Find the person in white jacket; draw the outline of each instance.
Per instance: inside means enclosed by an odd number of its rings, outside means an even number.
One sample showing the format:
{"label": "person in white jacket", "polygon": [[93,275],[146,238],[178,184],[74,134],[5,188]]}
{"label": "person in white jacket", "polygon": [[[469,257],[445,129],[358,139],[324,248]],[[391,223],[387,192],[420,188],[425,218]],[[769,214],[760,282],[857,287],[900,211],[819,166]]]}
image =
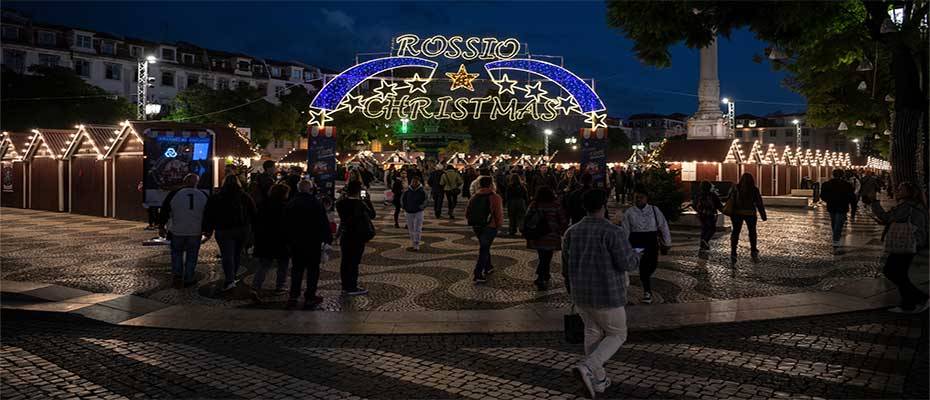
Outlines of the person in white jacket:
{"label": "person in white jacket", "polygon": [[644,293],[642,303],[651,304],[653,300],[651,278],[657,268],[658,256],[661,249],[664,253],[671,244],[671,239],[667,221],[665,217],[659,208],[648,203],[649,197],[644,188],[640,187],[634,190],[634,206],[625,211],[621,223],[629,234],[629,241],[632,248],[641,250],[641,257],[639,265],[640,278]]}

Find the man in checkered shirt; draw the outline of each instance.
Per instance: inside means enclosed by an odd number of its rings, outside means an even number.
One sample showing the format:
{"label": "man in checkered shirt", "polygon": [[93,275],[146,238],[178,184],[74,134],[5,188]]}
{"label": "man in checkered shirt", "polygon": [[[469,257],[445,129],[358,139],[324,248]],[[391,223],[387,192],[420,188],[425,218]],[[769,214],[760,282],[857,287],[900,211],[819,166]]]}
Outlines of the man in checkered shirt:
{"label": "man in checkered shirt", "polygon": [[582,201],[587,215],[580,221],[569,228],[564,234],[562,248],[563,275],[572,300],[585,325],[585,358],[574,367],[573,371],[593,398],[596,392],[603,392],[610,384],[603,366],[627,339],[627,327],[625,310],[626,298],[626,288],[629,284],[628,272],[638,269],[639,254],[630,247],[624,228],[612,223],[604,217],[608,193],[596,188],[584,194]]}

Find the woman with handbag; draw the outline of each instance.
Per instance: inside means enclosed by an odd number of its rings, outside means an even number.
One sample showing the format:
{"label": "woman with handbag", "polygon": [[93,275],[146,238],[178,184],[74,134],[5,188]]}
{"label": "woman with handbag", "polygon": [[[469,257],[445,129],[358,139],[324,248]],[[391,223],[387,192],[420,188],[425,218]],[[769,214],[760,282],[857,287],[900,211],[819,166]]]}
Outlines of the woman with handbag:
{"label": "woman with handbag", "polygon": [[[538,258],[536,273],[537,277],[534,283],[539,291],[548,289],[550,278],[550,267],[554,252],[561,249],[562,236],[568,226],[568,218],[556,197],[553,189],[547,186],[541,186],[537,190],[534,200],[529,206],[529,211],[526,216],[522,230],[527,242],[527,248],[537,250]],[[530,229],[529,224],[535,224],[534,229]]]}
{"label": "woman with handbag", "polygon": [[883,275],[897,286],[901,297],[901,305],[888,310],[897,313],[919,313],[928,309],[928,295],[922,291],[911,282],[908,272],[919,247],[923,246],[927,236],[928,215],[926,210],[920,203],[917,196],[918,192],[915,186],[909,182],[904,182],[899,185],[895,193],[898,204],[894,207],[887,211],[883,209],[878,201],[870,201],[873,216],[881,223],[885,225],[883,236],[886,259],[883,269]]}
{"label": "woman with handbag", "polygon": [[354,296],[367,294],[368,290],[358,286],[359,267],[365,248],[365,244],[375,236],[374,226],[371,221],[375,216],[375,212],[370,200],[367,196],[361,197],[362,182],[358,181],[350,181],[346,186],[345,190],[346,196],[335,204],[340,221],[340,246],[341,254],[340,271],[343,294]]}
{"label": "woman with handbag", "polygon": [[701,226],[701,232],[699,248],[699,257],[707,258],[707,253],[710,249],[709,242],[716,231],[717,214],[719,210],[723,210],[723,205],[712,185],[709,181],[702,181],[700,185],[700,192],[692,202],[692,207],[697,213]]}
{"label": "woman with handbag", "polygon": [[757,245],[757,212],[762,221],[767,221],[767,215],[759,189],[755,184],[753,176],[745,172],[741,177],[739,183],[731,190],[724,208],[724,214],[730,216],[732,223],[730,265],[735,266],[737,259],[737,247],[743,223],[746,223],[750,244],[752,262],[759,262],[759,253]]}
{"label": "woman with handbag", "polygon": [[624,212],[622,222],[629,234],[629,243],[634,250],[641,252],[639,267],[640,277],[644,293],[642,303],[651,304],[653,300],[652,295],[651,277],[657,268],[658,257],[659,253],[667,254],[671,243],[671,239],[667,220],[657,206],[648,204],[649,197],[644,187],[639,186],[634,191],[634,205]]}

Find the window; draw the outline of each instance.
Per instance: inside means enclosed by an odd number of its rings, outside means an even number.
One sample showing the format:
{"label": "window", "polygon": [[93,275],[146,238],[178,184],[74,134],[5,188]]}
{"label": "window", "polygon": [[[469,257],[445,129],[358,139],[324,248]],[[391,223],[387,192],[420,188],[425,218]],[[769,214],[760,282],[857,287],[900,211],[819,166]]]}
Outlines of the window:
{"label": "window", "polygon": [[37,37],[37,41],[39,45],[49,46],[53,46],[57,44],[57,38],[55,32],[43,31],[39,31]]}
{"label": "window", "polygon": [[193,74],[188,74],[187,77],[186,84],[187,82],[187,87],[190,87],[198,84],[199,82],[199,75]]}
{"label": "window", "polygon": [[110,63],[105,63],[105,78],[112,80],[121,80],[122,67],[120,64]]}
{"label": "window", "polygon": [[73,64],[74,62],[74,69],[76,74],[83,77],[90,77],[91,64],[88,60],[78,59],[74,59]]}
{"label": "window", "polygon": [[743,136],[743,132],[741,131],[737,131],[736,130],[735,135],[738,138],[742,138]]}
{"label": "window", "polygon": [[790,130],[785,130],[785,132],[784,136],[787,137],[794,137],[794,130],[792,129]]}
{"label": "window", "polygon": [[163,71],[161,77],[161,84],[164,86],[169,86],[171,87],[175,86],[175,75],[174,71]]}
{"label": "window", "polygon": [[283,148],[285,143],[284,144],[284,140],[282,139],[275,138],[274,143],[274,147],[277,148]]}
{"label": "window", "polygon": [[239,61],[238,64],[238,70],[243,71],[250,71],[251,69],[251,63],[247,61]]}
{"label": "window", "polygon": [[225,78],[218,78],[217,81],[217,89],[222,89],[224,90],[229,89],[229,80]]}
{"label": "window", "polygon": [[802,128],[802,135],[803,137],[807,137],[810,136],[810,130],[808,129]]}
{"label": "window", "polygon": [[805,148],[809,148],[810,146],[810,142],[808,141],[803,141],[802,143],[802,147]]}
{"label": "window", "polygon": [[143,48],[140,46],[131,45],[130,48],[130,56],[134,58],[138,59],[142,58]]}
{"label": "window", "polygon": [[193,54],[189,54],[185,53],[186,54],[182,54],[182,60],[184,64],[194,64],[195,62],[195,58]]}
{"label": "window", "polygon": [[681,173],[681,181],[696,181],[696,172],[697,162],[684,162],[680,165],[682,166]]}
{"label": "window", "polygon": [[38,60],[39,60],[38,64],[43,66],[50,67],[54,67],[59,65],[60,60],[60,56],[48,54],[43,54],[42,53],[38,54]]}
{"label": "window", "polygon": [[2,26],[2,33],[1,38],[7,40],[19,40],[19,28],[14,26]]}
{"label": "window", "polygon": [[78,47],[88,49],[93,49],[93,44],[92,37],[87,35],[76,34],[75,46]]}
{"label": "window", "polygon": [[21,73],[25,72],[25,52],[17,50],[9,49],[3,49],[2,55],[3,57],[2,63],[5,66],[16,72]]}
{"label": "window", "polygon": [[753,130],[751,132],[751,137],[756,138],[760,137],[759,136],[759,131]]}
{"label": "window", "polygon": [[768,137],[772,138],[776,138],[777,136],[777,132],[773,130],[768,132]]}
{"label": "window", "polygon": [[171,61],[175,61],[175,50],[173,49],[163,48],[162,51],[162,59]]}
{"label": "window", "polygon": [[291,70],[291,78],[294,79],[298,79],[298,80],[302,79],[302,71],[299,69],[295,68]]}
{"label": "window", "polygon": [[271,67],[271,76],[274,77],[281,77],[281,68],[277,67]]}
{"label": "window", "polygon": [[277,96],[279,97],[285,94],[285,87],[281,86],[275,86],[274,91],[275,89],[275,96]]}
{"label": "window", "polygon": [[102,54],[108,54],[112,55],[116,54],[116,46],[115,42],[109,41],[102,41],[101,44],[100,50]]}

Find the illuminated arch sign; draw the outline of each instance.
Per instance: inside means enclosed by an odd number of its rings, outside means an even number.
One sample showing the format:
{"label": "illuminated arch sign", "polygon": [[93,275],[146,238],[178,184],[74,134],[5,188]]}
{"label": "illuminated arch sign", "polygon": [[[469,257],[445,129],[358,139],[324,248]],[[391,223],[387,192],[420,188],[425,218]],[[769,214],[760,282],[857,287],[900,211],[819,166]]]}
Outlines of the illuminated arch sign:
{"label": "illuminated arch sign", "polygon": [[[309,125],[323,126],[332,119],[331,114],[341,111],[356,112],[373,119],[452,119],[481,118],[518,120],[526,118],[547,121],[573,113],[585,116],[592,129],[606,127],[606,108],[591,86],[572,72],[559,65],[536,59],[521,51],[522,44],[514,38],[503,39],[437,35],[424,39],[408,34],[393,39],[391,56],[366,61],[349,68],[327,82],[311,102]],[[436,58],[468,61],[455,63],[449,71],[438,71],[440,65]],[[474,66],[476,61],[485,61],[483,70]]]}

